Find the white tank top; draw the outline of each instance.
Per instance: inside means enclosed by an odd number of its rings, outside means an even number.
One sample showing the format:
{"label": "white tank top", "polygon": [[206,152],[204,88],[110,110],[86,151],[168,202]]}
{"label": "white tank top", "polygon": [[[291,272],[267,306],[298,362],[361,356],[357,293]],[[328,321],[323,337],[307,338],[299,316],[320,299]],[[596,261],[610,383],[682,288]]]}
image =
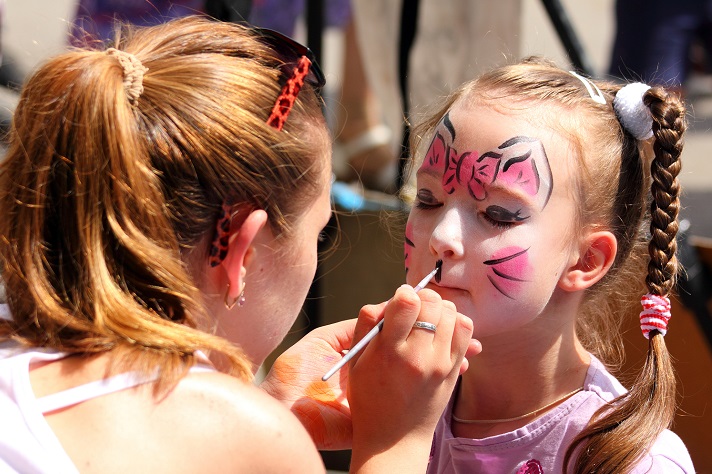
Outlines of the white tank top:
{"label": "white tank top", "polygon": [[[44,414],[63,408],[69,407],[88,400],[154,381],[158,376],[141,374],[137,372],[127,372],[108,378],[89,383],[39,398],[35,397],[30,384],[29,369],[32,363],[61,359],[65,354],[57,352],[23,348],[11,341],[0,343],[0,474],[11,473],[51,473],[56,474],[79,473],[45,419]],[[191,368],[191,373],[215,370],[206,365],[199,365]],[[0,304],[0,318],[8,318],[7,306]]]}

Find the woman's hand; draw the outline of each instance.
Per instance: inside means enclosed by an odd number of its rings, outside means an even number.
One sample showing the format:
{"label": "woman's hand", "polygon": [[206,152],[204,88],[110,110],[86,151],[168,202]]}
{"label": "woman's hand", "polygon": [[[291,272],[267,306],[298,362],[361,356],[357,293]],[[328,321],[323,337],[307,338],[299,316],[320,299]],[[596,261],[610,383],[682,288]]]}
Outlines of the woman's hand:
{"label": "woman's hand", "polygon": [[[410,286],[403,286],[389,302],[362,307],[358,320],[348,320],[315,329],[286,351],[276,360],[261,387],[275,398],[286,404],[307,429],[318,448],[324,450],[350,449],[353,445],[351,410],[346,395],[351,370],[355,370],[359,381],[351,383],[351,398],[365,406],[360,409],[357,424],[365,426],[360,430],[367,441],[355,447],[355,453],[385,451],[386,444],[398,443],[399,438],[427,440],[427,450],[436,423],[452,392],[457,376],[466,370],[468,362],[462,355],[476,355],[481,349],[479,343],[470,339],[473,325],[469,319],[457,313],[452,303],[441,300],[438,294],[426,289],[416,294]],[[325,382],[320,379],[343,355],[384,317],[384,329],[352,362],[341,369]],[[416,319],[437,324],[436,334],[412,327]]]}
{"label": "woman's hand", "polygon": [[[385,307],[366,307],[361,311],[355,331],[354,340],[359,340],[383,317],[384,323],[381,333],[371,341],[361,353],[355,356],[349,367],[348,398],[352,414],[353,438],[352,471],[393,470],[400,472],[422,472],[427,465],[434,429],[451,395],[458,376],[467,369],[468,363],[464,356],[479,353],[482,346],[471,338],[473,327],[471,320],[457,312],[453,303],[443,300],[436,292],[426,289],[417,293],[409,286],[403,285]],[[412,326],[417,321],[435,324],[435,331]]]}
{"label": "woman's hand", "polygon": [[348,371],[346,367],[335,374],[325,382],[320,379],[343,356],[343,352],[351,347],[357,319],[351,319],[318,328],[312,331],[277,358],[261,387],[275,398],[287,405],[307,429],[319,450],[342,450],[351,448],[352,435],[351,414],[346,396]]}

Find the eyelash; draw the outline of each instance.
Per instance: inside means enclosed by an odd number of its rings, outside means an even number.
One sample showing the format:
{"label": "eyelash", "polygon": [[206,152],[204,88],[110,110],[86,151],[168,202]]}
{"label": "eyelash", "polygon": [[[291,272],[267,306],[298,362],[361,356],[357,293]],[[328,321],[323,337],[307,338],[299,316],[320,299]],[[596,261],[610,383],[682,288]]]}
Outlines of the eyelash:
{"label": "eyelash", "polygon": [[441,204],[428,204],[423,202],[419,200],[417,200],[415,206],[417,209],[426,210],[431,210],[437,208],[441,206]]}
{"label": "eyelash", "polygon": [[318,242],[321,243],[325,242],[328,238],[326,231],[321,231],[318,235]]}
{"label": "eyelash", "polygon": [[482,215],[486,222],[487,222],[492,226],[499,229],[508,229],[512,227],[517,223],[513,222],[509,222],[499,221],[494,219],[485,213],[482,214]]}
{"label": "eyelash", "polygon": [[[420,191],[416,195],[415,204],[415,208],[423,210],[430,210],[435,209],[443,205],[438,202],[432,203],[427,203],[423,201],[423,197]],[[427,197],[433,198],[431,194]]]}

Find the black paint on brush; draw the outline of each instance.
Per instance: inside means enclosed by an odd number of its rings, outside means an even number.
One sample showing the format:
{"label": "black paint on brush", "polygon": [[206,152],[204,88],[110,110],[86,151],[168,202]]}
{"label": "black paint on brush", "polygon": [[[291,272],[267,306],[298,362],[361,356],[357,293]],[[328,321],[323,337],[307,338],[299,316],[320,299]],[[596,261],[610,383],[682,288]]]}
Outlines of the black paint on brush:
{"label": "black paint on brush", "polygon": [[442,266],[443,262],[442,260],[438,260],[436,263],[437,272],[435,275],[435,279],[436,283],[440,283],[442,270]]}

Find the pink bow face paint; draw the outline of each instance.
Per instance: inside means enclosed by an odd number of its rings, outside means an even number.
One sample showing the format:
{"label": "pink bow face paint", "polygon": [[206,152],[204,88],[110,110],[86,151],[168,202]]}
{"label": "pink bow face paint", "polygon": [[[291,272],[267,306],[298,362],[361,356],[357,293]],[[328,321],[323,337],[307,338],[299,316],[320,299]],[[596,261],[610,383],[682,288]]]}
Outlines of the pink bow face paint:
{"label": "pink bow face paint", "polygon": [[490,150],[480,154],[476,151],[465,151],[459,154],[452,144],[457,134],[447,113],[432,141],[420,170],[429,169],[436,173],[442,173],[442,184],[445,192],[450,195],[459,187],[466,188],[471,197],[478,201],[484,201],[488,196],[488,191],[494,184],[515,189],[520,189],[525,193],[535,198],[541,210],[548,202],[552,189],[552,176],[547,157],[540,140],[524,136],[515,136],[500,144],[496,150]]}
{"label": "pink bow face paint", "polygon": [[[440,278],[433,287],[444,298],[454,301],[459,311],[473,318],[477,336],[507,330],[504,321],[524,323],[542,311],[551,297],[569,260],[571,232],[569,227],[575,215],[566,163],[570,148],[564,139],[530,120],[519,110],[508,113],[484,105],[456,103],[437,126],[417,174],[415,202],[406,227],[404,251],[408,282],[412,284],[432,268],[433,261],[443,260]],[[559,161],[555,170],[550,164],[549,154],[553,151]]]}

